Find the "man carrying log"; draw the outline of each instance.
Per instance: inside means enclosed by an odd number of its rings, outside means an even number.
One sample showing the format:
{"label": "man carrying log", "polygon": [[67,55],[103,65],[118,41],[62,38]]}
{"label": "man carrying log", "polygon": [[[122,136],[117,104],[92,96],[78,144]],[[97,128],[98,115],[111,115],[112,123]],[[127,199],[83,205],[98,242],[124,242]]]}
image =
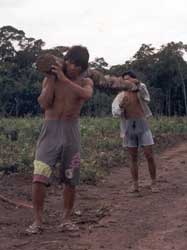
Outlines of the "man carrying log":
{"label": "man carrying log", "polygon": [[131,166],[131,172],[133,183],[132,187],[129,192],[136,194],[135,195],[139,194],[138,161],[138,148],[141,147],[143,148],[144,154],[148,164],[148,167],[151,179],[151,192],[159,192],[157,185],[156,178],[156,165],[153,152],[153,145],[154,143],[153,138],[147,119],[148,117],[153,116],[148,106],[148,102],[150,102],[150,96],[148,91],[146,85],[140,82],[137,78],[134,72],[128,71],[123,74],[124,81],[128,84],[136,84],[138,90],[134,91],[128,91],[120,93],[118,97],[119,101],[119,105],[121,109],[121,136],[123,139],[123,146],[127,147],[130,156]]}
{"label": "man carrying log", "polygon": [[39,233],[42,229],[43,215],[44,201],[46,193],[46,188],[49,183],[49,179],[59,157],[62,165],[61,174],[64,185],[63,198],[63,220],[60,226],[63,230],[78,230],[78,226],[71,221],[71,214],[73,209],[76,191],[76,187],[79,183],[80,169],[80,134],[79,119],[81,107],[85,101],[92,97],[93,89],[93,83],[91,79],[83,76],[88,67],[89,54],[87,48],[82,46],[74,46],[69,49],[63,61],[55,60],[53,66],[47,70],[46,75],[43,81],[43,85],[41,93],[37,100],[44,111],[44,122],[36,147],[36,154],[34,164],[34,169],[32,191],[32,198],[34,210],[34,222],[26,231],[29,233]]}

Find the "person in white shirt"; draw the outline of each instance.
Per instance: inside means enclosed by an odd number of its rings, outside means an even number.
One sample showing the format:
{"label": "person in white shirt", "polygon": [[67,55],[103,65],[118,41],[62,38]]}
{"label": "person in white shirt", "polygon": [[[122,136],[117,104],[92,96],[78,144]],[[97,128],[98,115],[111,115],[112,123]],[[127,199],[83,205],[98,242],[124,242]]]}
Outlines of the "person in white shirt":
{"label": "person in white shirt", "polygon": [[149,93],[145,84],[140,82],[137,78],[134,72],[130,71],[126,71],[122,76],[124,81],[129,84],[137,84],[138,89],[134,91],[124,91],[118,94],[114,101],[112,105],[112,112],[114,116],[121,116],[121,136],[123,139],[123,146],[128,148],[128,150],[131,162],[131,172],[133,183],[132,188],[130,191],[137,194],[139,193],[138,162],[138,148],[143,147],[144,154],[147,161],[150,175],[151,179],[151,185],[150,185],[152,192],[158,192],[158,189],[156,179],[156,165],[153,152],[153,147],[154,143],[153,138],[147,119],[148,116],[149,118],[152,114],[149,108],[148,104],[150,101],[150,97]]}

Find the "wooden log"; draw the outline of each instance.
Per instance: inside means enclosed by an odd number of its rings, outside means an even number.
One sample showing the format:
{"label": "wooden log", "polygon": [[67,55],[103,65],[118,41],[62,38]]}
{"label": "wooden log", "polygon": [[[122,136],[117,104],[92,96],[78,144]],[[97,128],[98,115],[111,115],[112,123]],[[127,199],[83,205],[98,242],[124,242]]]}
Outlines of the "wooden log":
{"label": "wooden log", "polygon": [[17,207],[21,207],[33,209],[33,206],[30,204],[20,201],[16,201],[8,198],[0,194],[0,198],[1,200]]}

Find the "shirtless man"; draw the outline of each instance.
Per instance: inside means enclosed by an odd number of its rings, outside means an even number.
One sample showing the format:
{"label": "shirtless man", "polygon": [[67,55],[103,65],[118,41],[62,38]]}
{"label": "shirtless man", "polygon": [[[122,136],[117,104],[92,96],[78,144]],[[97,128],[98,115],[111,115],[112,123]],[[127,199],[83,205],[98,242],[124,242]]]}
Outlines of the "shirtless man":
{"label": "shirtless man", "polygon": [[60,158],[62,165],[61,174],[64,185],[63,198],[63,223],[60,227],[65,230],[76,230],[78,229],[77,225],[73,224],[71,220],[71,214],[73,209],[76,191],[76,187],[79,183],[80,167],[80,136],[79,119],[81,107],[85,101],[92,97],[93,89],[93,83],[91,79],[83,77],[83,73],[88,67],[89,54],[87,48],[80,46],[72,46],[65,56],[63,70],[60,62],[52,66],[52,74],[49,74],[44,77],[42,91],[38,99],[39,104],[44,111],[45,117],[43,126],[37,143],[35,160],[34,163],[34,170],[32,190],[32,198],[34,210],[34,222],[27,230],[28,233],[38,233],[42,228],[42,222],[44,202],[46,192],[46,188],[49,183],[49,179],[53,169],[58,159]]}
{"label": "shirtless man", "polygon": [[131,161],[131,172],[133,183],[131,192],[137,194],[139,193],[138,174],[138,147],[142,145],[144,152],[148,165],[150,175],[151,179],[151,188],[152,192],[159,192],[156,183],[156,166],[154,158],[152,146],[154,143],[151,131],[146,118],[152,115],[152,114],[147,104],[150,100],[149,94],[145,84],[139,82],[135,74],[131,71],[128,71],[123,74],[123,78],[127,84],[131,84],[129,83],[135,84],[139,87],[137,91],[125,91],[123,98],[120,104],[121,110],[122,108],[124,118],[121,119],[121,133],[123,136],[124,144],[128,149]]}

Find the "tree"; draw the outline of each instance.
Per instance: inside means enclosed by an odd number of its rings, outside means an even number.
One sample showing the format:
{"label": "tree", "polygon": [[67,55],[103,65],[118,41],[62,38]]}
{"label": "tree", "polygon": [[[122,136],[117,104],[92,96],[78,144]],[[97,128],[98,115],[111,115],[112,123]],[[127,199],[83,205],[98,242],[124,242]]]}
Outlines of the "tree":
{"label": "tree", "polygon": [[107,74],[108,71],[107,66],[108,68],[108,63],[105,61],[103,57],[99,58],[98,56],[93,62],[90,62],[90,67],[91,69],[95,69],[103,73],[103,74]]}
{"label": "tree", "polygon": [[186,46],[182,42],[176,43],[172,42],[165,45],[161,46],[161,49],[157,52],[156,57],[157,55],[157,60],[154,66],[154,72],[153,76],[154,86],[162,89],[165,95],[165,105],[166,109],[165,112],[169,115],[175,114],[176,106],[184,106],[180,113],[187,114],[186,88],[185,82],[187,79],[186,71],[187,65],[183,58],[183,54],[186,50]]}

